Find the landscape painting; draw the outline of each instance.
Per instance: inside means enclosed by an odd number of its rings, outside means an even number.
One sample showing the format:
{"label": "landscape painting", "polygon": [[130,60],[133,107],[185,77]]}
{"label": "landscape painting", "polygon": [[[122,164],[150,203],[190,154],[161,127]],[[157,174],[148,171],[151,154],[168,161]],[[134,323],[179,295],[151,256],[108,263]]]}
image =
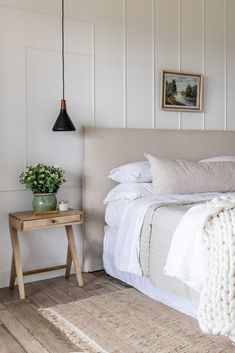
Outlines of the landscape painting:
{"label": "landscape painting", "polygon": [[174,72],[162,70],[162,87],[161,108],[165,110],[188,111],[201,111],[202,107],[202,74],[194,74],[179,72]]}

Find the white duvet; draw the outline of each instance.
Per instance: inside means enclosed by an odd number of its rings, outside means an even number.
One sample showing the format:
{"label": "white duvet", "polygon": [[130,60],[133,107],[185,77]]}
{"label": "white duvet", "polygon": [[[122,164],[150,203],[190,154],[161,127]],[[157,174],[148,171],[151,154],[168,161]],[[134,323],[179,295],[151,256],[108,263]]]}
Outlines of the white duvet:
{"label": "white duvet", "polygon": [[[221,193],[206,193],[204,194],[176,195],[166,195],[162,196],[145,198],[132,201],[127,207],[123,215],[118,231],[115,249],[115,265],[120,271],[124,271],[136,274],[141,276],[142,273],[139,262],[139,239],[144,217],[149,206],[159,203],[173,204],[181,201],[192,202],[204,202],[221,195]],[[166,269],[166,273],[180,279],[195,289],[199,290],[203,279],[204,268],[203,253],[200,241],[194,240],[194,235],[197,230],[199,215],[203,213],[203,209],[204,205],[198,205],[193,207],[194,211],[188,211],[184,218],[183,228],[181,221],[176,231],[178,235],[174,241],[174,245],[169,254]],[[200,266],[198,266],[197,254],[200,254]],[[173,272],[175,262],[177,271]],[[184,238],[184,243],[180,237],[180,233]],[[192,266],[188,268],[189,262]],[[190,262],[193,257],[194,261]],[[186,237],[188,233],[189,238]]]}
{"label": "white duvet", "polygon": [[208,261],[207,257],[208,253],[205,248],[202,231],[206,220],[207,220],[213,209],[215,212],[218,206],[221,209],[230,205],[229,201],[229,197],[234,198],[235,193],[226,193],[219,197],[213,198],[213,202],[196,205],[189,209],[182,218],[173,236],[164,271],[164,273],[172,277],[174,277],[180,280],[198,292],[201,292],[207,271],[207,265]]}
{"label": "white duvet", "polygon": [[206,270],[206,255],[201,235],[202,226],[204,219],[204,215],[207,207],[206,203],[202,204],[196,205],[189,209],[183,217],[177,227],[173,236],[164,271],[165,274],[175,278],[179,279],[187,285],[200,293],[202,286]]}

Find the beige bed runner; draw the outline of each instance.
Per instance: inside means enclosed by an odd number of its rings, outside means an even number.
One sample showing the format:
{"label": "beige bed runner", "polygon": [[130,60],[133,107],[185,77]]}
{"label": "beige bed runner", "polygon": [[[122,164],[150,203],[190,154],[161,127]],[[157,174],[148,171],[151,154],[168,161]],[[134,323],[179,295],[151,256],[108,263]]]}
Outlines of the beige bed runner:
{"label": "beige bed runner", "polygon": [[148,277],[154,286],[171,292],[180,297],[188,300],[194,304],[198,305],[199,295],[192,289],[191,289],[179,280],[165,275],[163,272],[171,242],[173,234],[182,217],[193,204],[184,204],[180,204],[168,205],[164,204],[158,205],[160,204],[150,206],[145,216],[140,237],[140,258],[139,258],[143,276]]}

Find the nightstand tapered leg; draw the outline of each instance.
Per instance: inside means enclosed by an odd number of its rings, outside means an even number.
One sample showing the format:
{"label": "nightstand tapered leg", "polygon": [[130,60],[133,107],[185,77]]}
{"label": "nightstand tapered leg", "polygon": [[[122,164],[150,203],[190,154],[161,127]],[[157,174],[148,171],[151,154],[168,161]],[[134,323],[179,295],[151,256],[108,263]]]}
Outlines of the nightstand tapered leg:
{"label": "nightstand tapered leg", "polygon": [[14,260],[15,265],[15,269],[18,281],[18,285],[19,289],[20,299],[25,299],[25,293],[23,277],[22,265],[21,260],[19,243],[18,234],[16,229],[10,226],[10,231],[12,244]]}
{"label": "nightstand tapered leg", "polygon": [[70,248],[68,243],[67,256],[66,267],[65,278],[68,279],[70,275],[72,260],[72,258]]}
{"label": "nightstand tapered leg", "polygon": [[73,230],[71,225],[67,225],[69,226],[65,226],[68,239],[68,244],[73,262],[75,270],[76,276],[78,283],[79,287],[83,286],[83,281],[78,260],[76,246],[74,237]]}
{"label": "nightstand tapered leg", "polygon": [[12,255],[11,269],[10,276],[9,289],[14,289],[16,276],[15,268],[14,253]]}

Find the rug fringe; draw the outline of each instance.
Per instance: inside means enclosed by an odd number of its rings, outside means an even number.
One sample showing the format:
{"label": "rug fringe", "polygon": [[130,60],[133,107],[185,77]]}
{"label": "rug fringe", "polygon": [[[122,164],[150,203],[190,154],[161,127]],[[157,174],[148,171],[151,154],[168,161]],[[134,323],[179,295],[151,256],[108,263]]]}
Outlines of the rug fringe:
{"label": "rug fringe", "polygon": [[[88,336],[76,327],[67,321],[65,318],[58,314],[52,309],[48,308],[49,309],[39,309],[40,313],[50,322],[64,334],[65,334],[67,338],[81,349],[87,349],[83,352],[96,353],[110,353],[99,346],[99,345]],[[87,350],[88,348],[89,350],[88,352]],[[86,347],[83,346],[86,345]]]}

